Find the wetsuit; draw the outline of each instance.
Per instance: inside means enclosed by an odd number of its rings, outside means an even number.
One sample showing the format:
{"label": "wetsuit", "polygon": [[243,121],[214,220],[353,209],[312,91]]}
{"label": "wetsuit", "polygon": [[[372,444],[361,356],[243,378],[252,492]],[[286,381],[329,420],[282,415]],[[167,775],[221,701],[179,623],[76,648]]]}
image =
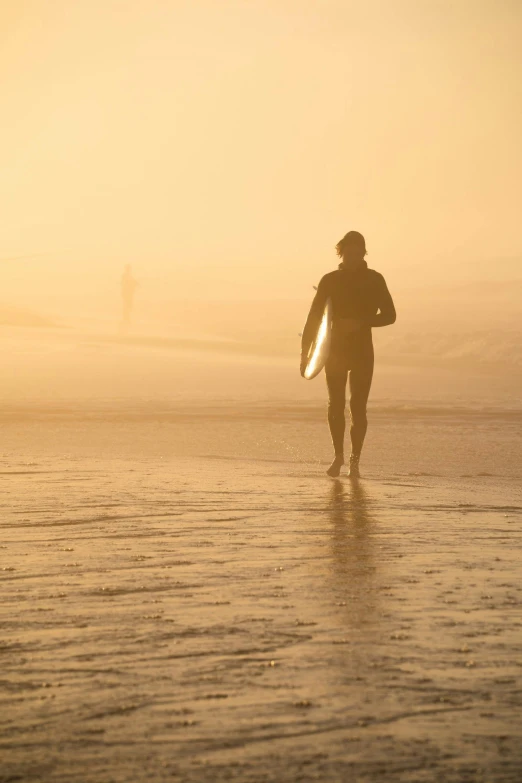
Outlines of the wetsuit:
{"label": "wetsuit", "polygon": [[[307,355],[322,317],[327,299],[331,298],[333,315],[332,336],[330,354],[325,367],[326,378],[329,396],[328,421],[336,456],[343,455],[344,449],[346,385],[350,372],[350,401],[352,454],[359,457],[367,428],[366,407],[373,375],[374,357],[371,327],[385,326],[396,322],[395,308],[383,276],[377,272],[368,268],[366,262],[362,262],[356,269],[345,268],[341,264],[339,269],[325,275],[320,282],[303,331],[302,342],[302,354]],[[343,330],[343,319],[356,319],[362,323],[362,327],[353,333]]]}

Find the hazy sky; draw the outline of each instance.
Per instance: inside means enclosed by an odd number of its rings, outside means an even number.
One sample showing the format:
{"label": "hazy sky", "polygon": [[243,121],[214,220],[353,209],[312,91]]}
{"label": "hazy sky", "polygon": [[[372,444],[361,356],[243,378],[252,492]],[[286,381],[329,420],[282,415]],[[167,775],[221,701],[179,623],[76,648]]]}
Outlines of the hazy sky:
{"label": "hazy sky", "polygon": [[522,255],[520,227],[522,167],[522,2],[514,0],[101,0],[2,0],[0,7],[0,65],[2,81],[0,259],[36,254],[33,258],[0,262],[0,300],[53,301],[58,296],[93,296],[113,285],[128,260],[149,289],[175,296],[300,296],[335,263],[333,244],[350,228],[366,234],[370,264],[400,282],[429,264]]}

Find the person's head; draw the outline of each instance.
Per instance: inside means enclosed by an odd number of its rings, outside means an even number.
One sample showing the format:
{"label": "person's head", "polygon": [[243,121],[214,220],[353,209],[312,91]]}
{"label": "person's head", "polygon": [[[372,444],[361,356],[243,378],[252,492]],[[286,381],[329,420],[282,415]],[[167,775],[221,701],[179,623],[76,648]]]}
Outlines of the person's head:
{"label": "person's head", "polygon": [[342,259],[343,263],[359,263],[363,261],[367,251],[366,250],[365,240],[363,235],[356,231],[350,231],[336,244],[336,251],[339,257]]}

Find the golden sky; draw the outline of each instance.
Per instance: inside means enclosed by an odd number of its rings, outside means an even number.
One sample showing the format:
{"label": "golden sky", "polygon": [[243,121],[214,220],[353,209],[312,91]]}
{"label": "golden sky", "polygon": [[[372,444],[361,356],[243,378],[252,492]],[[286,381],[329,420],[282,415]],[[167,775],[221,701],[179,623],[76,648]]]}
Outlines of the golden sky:
{"label": "golden sky", "polygon": [[32,256],[0,263],[1,300],[38,302],[47,293],[92,296],[118,278],[124,262],[131,262],[137,276],[181,296],[279,297],[308,296],[312,282],[335,265],[333,246],[349,228],[366,234],[370,265],[400,281],[431,265],[522,255],[520,228],[522,167],[522,4],[517,0],[160,0],[2,0],[0,7],[0,70],[2,82],[0,258]]}

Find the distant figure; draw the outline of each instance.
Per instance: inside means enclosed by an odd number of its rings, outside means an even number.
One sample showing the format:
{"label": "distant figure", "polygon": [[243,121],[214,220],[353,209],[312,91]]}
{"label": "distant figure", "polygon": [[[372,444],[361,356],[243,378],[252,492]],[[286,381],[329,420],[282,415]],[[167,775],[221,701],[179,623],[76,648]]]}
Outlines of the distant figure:
{"label": "distant figure", "polygon": [[121,280],[121,288],[123,312],[123,316],[122,321],[124,326],[129,326],[131,322],[131,318],[133,306],[135,290],[138,284],[131,271],[131,264],[126,264]]}
{"label": "distant figure", "polygon": [[372,327],[384,326],[394,323],[396,319],[395,307],[382,275],[368,268],[365,258],[366,249],[364,236],[355,231],[349,231],[336,246],[337,254],[342,260],[337,270],[327,274],[321,279],[302,334],[301,376],[305,371],[309,350],[321,321],[327,299],[331,298],[333,315],[330,353],[325,366],[325,371],[329,397],[328,421],[335,453],[334,461],[326,473],[337,478],[344,463],[345,407],[346,386],[349,372],[351,425],[351,452],[349,468],[349,477],[360,478],[359,461],[367,428],[366,408],[373,375],[374,359],[372,336]]}

